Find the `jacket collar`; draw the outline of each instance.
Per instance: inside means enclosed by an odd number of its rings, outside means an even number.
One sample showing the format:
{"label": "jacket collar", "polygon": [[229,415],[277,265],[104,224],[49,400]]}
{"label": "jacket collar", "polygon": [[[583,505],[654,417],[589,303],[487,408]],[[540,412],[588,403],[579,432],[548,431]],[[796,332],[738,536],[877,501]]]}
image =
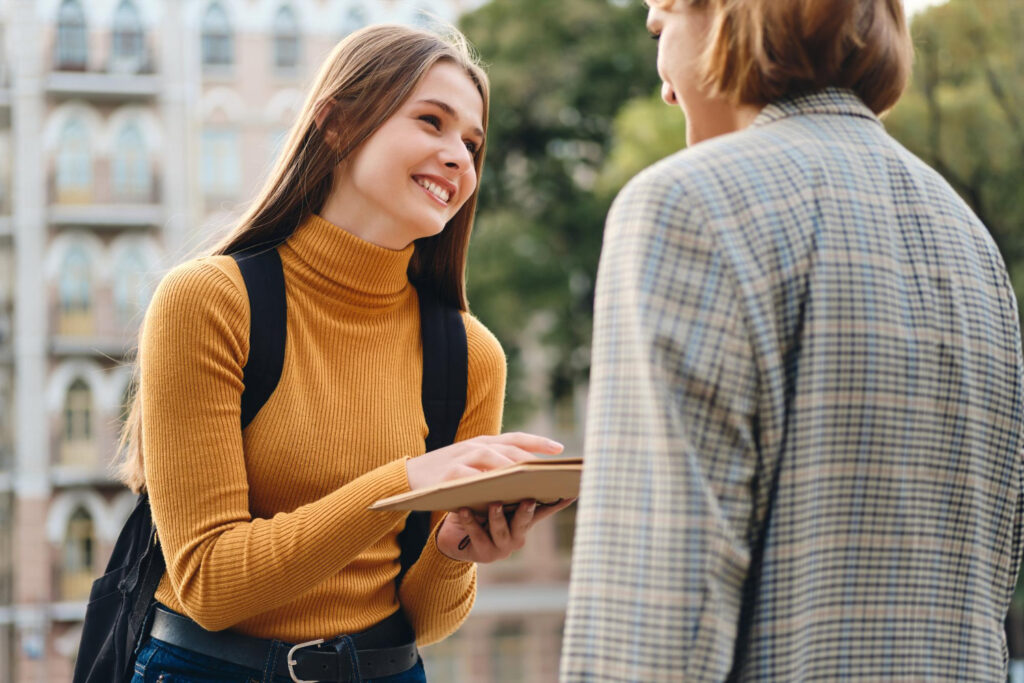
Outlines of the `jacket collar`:
{"label": "jacket collar", "polygon": [[752,128],[797,115],[842,115],[862,117],[873,121],[881,125],[881,121],[877,117],[853,91],[846,89],[831,87],[822,90],[784,97],[764,107],[752,123]]}

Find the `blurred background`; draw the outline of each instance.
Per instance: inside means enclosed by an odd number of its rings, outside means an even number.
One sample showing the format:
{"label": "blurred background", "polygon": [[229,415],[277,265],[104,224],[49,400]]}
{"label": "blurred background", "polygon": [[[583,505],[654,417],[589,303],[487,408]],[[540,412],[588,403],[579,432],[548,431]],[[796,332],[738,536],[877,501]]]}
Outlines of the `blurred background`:
{"label": "blurred background", "polygon": [[[654,63],[656,46],[644,29],[645,8],[634,0],[0,0],[0,683],[69,681],[91,580],[101,571],[134,497],[108,478],[130,385],[133,339],[151,293],[163,271],[199,251],[230,225],[259,187],[316,69],[336,41],[369,22],[388,21],[428,26],[439,20],[457,24],[475,44],[490,72],[493,90],[488,153],[468,275],[471,309],[502,341],[510,363],[506,428],[539,431],[564,441],[569,454],[580,454],[587,391],[592,298],[604,216],[617,190],[639,169],[685,146],[683,114],[660,103]],[[907,1],[918,56],[912,86],[884,123],[895,137],[943,174],[992,231],[1020,293],[1024,283],[1024,0]],[[535,529],[527,547],[505,562],[481,568],[479,599],[469,620],[456,635],[424,652],[431,681],[556,681],[571,549],[573,508]],[[1024,658],[1024,595],[1019,590],[1007,624],[1012,655]]]}

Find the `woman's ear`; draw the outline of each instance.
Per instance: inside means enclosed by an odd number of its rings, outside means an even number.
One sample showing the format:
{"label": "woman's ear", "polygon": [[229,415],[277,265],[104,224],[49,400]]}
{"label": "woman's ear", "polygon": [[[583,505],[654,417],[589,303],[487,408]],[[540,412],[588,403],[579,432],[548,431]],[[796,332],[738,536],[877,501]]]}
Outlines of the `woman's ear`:
{"label": "woman's ear", "polygon": [[314,121],[316,126],[321,132],[327,144],[333,148],[337,148],[338,144],[338,134],[330,118],[337,103],[335,99],[327,99],[317,103]]}

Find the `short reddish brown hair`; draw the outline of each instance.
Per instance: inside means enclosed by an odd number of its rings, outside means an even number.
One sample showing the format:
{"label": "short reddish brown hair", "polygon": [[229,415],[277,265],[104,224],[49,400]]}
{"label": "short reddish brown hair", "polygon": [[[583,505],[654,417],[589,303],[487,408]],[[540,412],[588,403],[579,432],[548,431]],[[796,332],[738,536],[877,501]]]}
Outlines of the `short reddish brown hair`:
{"label": "short reddish brown hair", "polygon": [[765,104],[786,96],[831,86],[852,89],[877,115],[890,109],[903,93],[909,79],[913,57],[913,48],[901,0],[649,0],[650,4],[664,7],[682,3],[712,11],[712,29],[702,66],[710,90],[740,103]]}

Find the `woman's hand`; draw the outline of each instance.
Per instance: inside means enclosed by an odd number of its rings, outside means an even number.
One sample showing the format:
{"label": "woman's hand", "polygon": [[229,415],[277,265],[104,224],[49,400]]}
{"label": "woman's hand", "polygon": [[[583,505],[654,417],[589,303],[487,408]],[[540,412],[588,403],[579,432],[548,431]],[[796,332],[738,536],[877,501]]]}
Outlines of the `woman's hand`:
{"label": "woman's hand", "polygon": [[514,432],[493,436],[481,436],[459,442],[406,460],[408,481],[411,490],[425,488],[458,478],[475,475],[481,472],[509,466],[519,462],[536,459],[536,454],[556,455],[564,449],[562,445],[545,437],[519,432]]}
{"label": "woman's hand", "polygon": [[[528,532],[533,525],[572,504],[576,499],[568,499],[553,505],[539,506],[533,501],[523,501],[516,507],[514,516],[508,521],[502,504],[494,503],[489,506],[486,518],[480,520],[469,508],[464,508],[457,513],[448,513],[438,531],[437,540],[438,549],[445,555],[454,560],[482,563],[487,563],[507,558],[513,552],[523,547]],[[469,544],[463,543],[468,536]]]}

